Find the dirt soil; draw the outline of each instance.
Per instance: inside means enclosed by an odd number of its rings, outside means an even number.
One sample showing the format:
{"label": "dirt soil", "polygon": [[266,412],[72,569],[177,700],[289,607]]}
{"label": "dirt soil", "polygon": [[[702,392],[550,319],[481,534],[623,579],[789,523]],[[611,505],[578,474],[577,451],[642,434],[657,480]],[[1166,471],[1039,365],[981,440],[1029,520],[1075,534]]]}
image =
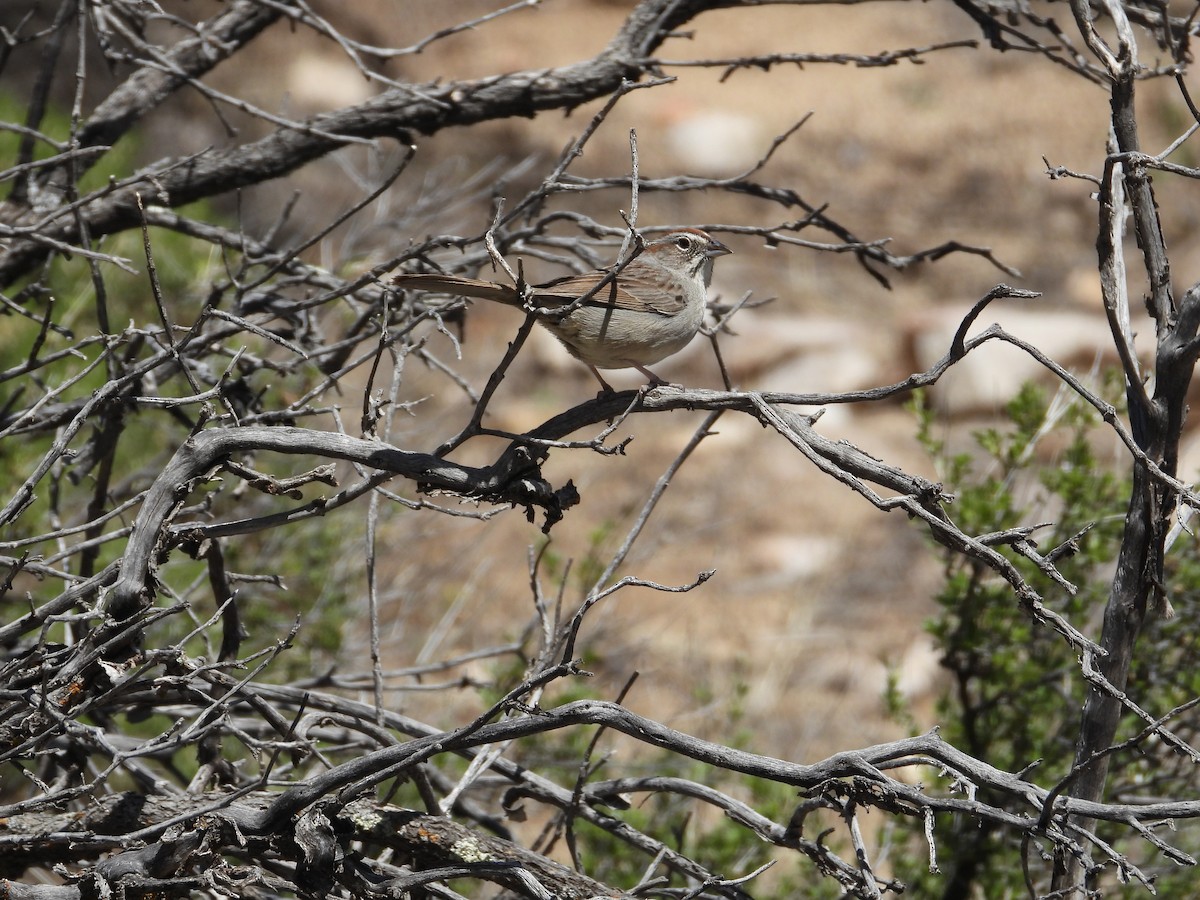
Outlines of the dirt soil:
{"label": "dirt soil", "polygon": [[[977,256],[955,255],[890,276],[891,291],[867,277],[849,256],[810,250],[773,250],[731,236],[736,255],[720,261],[713,289],[726,296],[775,297],[774,304],[744,315],[721,343],[738,385],[803,392],[866,387],[902,378],[944,352],[962,313],[1001,280],[1045,293],[1035,304],[988,313],[1086,369],[1105,346],[1095,269],[1095,212],[1086,182],[1048,179],[1045,163],[1094,172],[1103,153],[1108,103],[1102,90],[1028,55],[950,48],[891,68],[814,64],[734,73],[668,66],[677,83],[626,97],[575,168],[580,174],[617,175],[629,170],[628,129],[636,128],[643,176],[738,173],[759,158],[775,135],[810,114],[760,179],[796,191],[865,239],[890,239],[892,252],[904,254],[952,240],[989,247],[1022,277],[1007,276]],[[606,601],[584,629],[594,692],[612,697],[633,671],[642,673],[629,705],[681,729],[720,738],[736,727],[752,734],[753,749],[802,761],[897,736],[904,730],[885,716],[880,698],[889,669],[896,672],[922,726],[936,724],[931,702],[938,685],[937,657],[922,630],[939,580],[939,561],[917,524],[886,514],[817,471],[781,439],[737,416],[725,416],[675,478],[621,573],[681,585],[711,567],[718,574],[701,589],[684,595],[631,588]],[[398,552],[388,582],[405,627],[389,648],[397,665],[407,663],[441,621],[439,653],[476,647],[515,633],[532,612],[526,558],[541,538],[517,511],[486,524],[398,512],[387,527]],[[671,41],[659,55],[672,60],[776,51],[863,54],[980,36],[950,5],[870,4],[835,8],[769,7],[708,13],[695,23],[694,39]],[[574,575],[619,545],[649,491],[703,417],[680,413],[621,429],[636,436],[624,457],[605,457],[584,451],[556,453],[547,472],[577,484],[584,500],[553,532],[552,552],[561,567],[573,560],[562,603],[573,610],[586,586]],[[577,59],[600,49],[622,19],[627,3],[559,2],[482,26],[405,65],[404,76],[461,78]],[[421,141],[426,192],[438,177],[456,179],[503,159],[535,158],[531,180],[587,122],[595,106],[563,116],[496,123],[468,142],[460,132]],[[491,407],[490,425],[520,431],[591,395],[590,377],[546,338],[523,357]],[[938,474],[914,441],[912,419],[898,404],[829,409],[819,427],[901,467],[935,478]],[[936,394],[949,434],[964,434],[998,410],[1013,387],[1009,373],[1034,373],[1000,352],[981,356],[971,378],[949,378]],[[712,192],[696,196],[642,195],[642,223],[761,224],[790,213]],[[520,319],[505,309],[475,308],[469,322],[466,366],[480,386]],[[420,447],[468,415],[468,404],[430,375],[430,406],[399,439]],[[720,386],[711,351],[700,340],[663,373],[690,386]],[[1169,144],[1181,113],[1150,85],[1144,93],[1151,149]],[[481,201],[409,228],[481,230],[490,212]],[[615,226],[629,199],[616,193],[584,207]],[[433,22],[406,21],[380,38],[412,40]],[[462,455],[486,462],[495,446]],[[1176,233],[1191,234],[1191,220],[1170,223]],[[552,597],[560,587],[546,576],[542,589]],[[425,376],[410,369],[418,395]],[[1178,261],[1195,270],[1195,253]]]}
{"label": "dirt soil", "polygon": [[[764,153],[774,136],[809,115],[759,179],[797,192],[861,236],[904,254],[953,240],[987,247],[1022,275],[1006,275],[978,256],[959,254],[889,275],[890,290],[866,275],[850,255],[803,248],[771,249],[752,239],[727,237],[736,254],[719,262],[713,289],[724,297],[775,297],[774,304],[744,314],[721,343],[736,382],[742,387],[814,392],[866,387],[903,378],[945,351],[957,321],[976,299],[1001,280],[1044,293],[1039,301],[989,313],[981,324],[1010,317],[1024,338],[1052,341],[1056,354],[1086,369],[1105,349],[1094,250],[1096,214],[1086,181],[1048,178],[1045,164],[1096,173],[1103,157],[1108,107],[1104,91],[1033,55],[983,49],[942,50],[893,67],[815,64],[736,72],[665,66],[677,83],[627,96],[574,167],[579,174],[621,176],[629,169],[629,129],[636,128],[643,176],[739,173]],[[916,523],[882,512],[817,470],[783,440],[742,417],[726,415],[677,474],[620,574],[676,585],[714,568],[715,578],[691,594],[628,588],[605,601],[583,629],[592,693],[611,698],[634,671],[642,674],[628,705],[680,729],[717,739],[741,731],[758,752],[804,761],[904,734],[885,714],[880,695],[893,668],[922,728],[936,724],[937,655],[922,631],[939,581],[939,558]],[[384,520],[387,663],[397,667],[500,643],[517,635],[533,613],[527,559],[543,537],[515,510],[486,523],[391,509]],[[533,159],[511,182],[511,197],[538,180],[599,107],[595,103],[566,117],[553,114],[417,139],[421,153],[392,193],[386,213],[354,234],[366,262],[429,232],[477,233],[487,225],[496,173]],[[981,37],[970,21],[949,4],[879,4],[750,8],[709,13],[694,22],[694,38],[670,41],[660,55],[675,60],[777,51],[861,54]],[[622,456],[557,451],[546,472],[578,485],[583,501],[555,528],[541,590],[572,611],[587,587],[578,576],[619,546],[651,488],[703,420],[701,414],[679,413],[630,423],[617,433],[636,437]],[[602,48],[631,4],[557,0],[456,35],[395,66],[395,77],[460,79],[580,59]],[[261,41],[257,102],[315,111],[371,92],[352,66],[326,45],[279,30]],[[491,406],[489,425],[522,431],[595,393],[594,382],[547,338],[527,349]],[[818,428],[911,472],[938,477],[914,439],[911,415],[895,404],[830,408]],[[949,435],[963,435],[1003,404],[1023,363],[1000,353],[982,355],[972,378],[950,376],[935,395]],[[412,418],[401,415],[392,441],[406,448],[428,450],[469,417],[470,401],[441,377],[409,364],[405,396],[426,398]],[[710,191],[703,195],[642,195],[641,223],[757,225],[798,214]],[[380,44],[408,42],[492,3],[361,3],[353,10],[365,38]],[[479,390],[521,317],[479,303],[470,312],[461,368]],[[301,172],[299,217],[350,201],[358,156]],[[1149,151],[1166,147],[1187,115],[1165,90],[1146,84],[1141,96]],[[721,386],[709,346],[699,340],[661,373],[688,386]],[[618,227],[627,195],[580,198],[590,214]],[[413,694],[395,702],[435,720],[448,702],[476,703],[467,692],[458,701]],[[1174,247],[1192,245],[1196,214],[1169,209],[1168,229]],[[255,194],[266,223],[297,181]],[[1194,282],[1199,261],[1193,249],[1172,260],[1180,283]],[[487,462],[499,445],[478,442],[456,458]],[[474,177],[481,187],[465,204],[442,202]],[[430,348],[453,362],[453,347],[435,339]],[[232,65],[218,78],[246,84]],[[572,562],[564,586],[554,580]],[[617,374],[618,388],[638,382]]]}

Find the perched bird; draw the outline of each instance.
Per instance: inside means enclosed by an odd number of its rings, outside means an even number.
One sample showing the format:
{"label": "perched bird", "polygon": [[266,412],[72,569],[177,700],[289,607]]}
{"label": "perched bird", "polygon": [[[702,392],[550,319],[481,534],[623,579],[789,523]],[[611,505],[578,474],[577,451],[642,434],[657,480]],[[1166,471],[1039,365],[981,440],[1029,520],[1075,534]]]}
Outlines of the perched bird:
{"label": "perched bird", "polygon": [[[539,322],[559,339],[573,356],[585,363],[608,392],[612,390],[596,370],[603,369],[635,368],[648,378],[653,386],[666,383],[646,367],[679,351],[691,341],[703,323],[714,258],[731,252],[725,245],[698,228],[680,228],[646,242],[644,250],[591,298],[562,318],[542,317]],[[484,280],[432,273],[396,275],[391,281],[398,289],[448,293],[522,307],[522,298],[514,287]],[[532,306],[550,309],[567,307],[601,283],[611,272],[600,270],[566,277],[533,287],[527,300]]]}

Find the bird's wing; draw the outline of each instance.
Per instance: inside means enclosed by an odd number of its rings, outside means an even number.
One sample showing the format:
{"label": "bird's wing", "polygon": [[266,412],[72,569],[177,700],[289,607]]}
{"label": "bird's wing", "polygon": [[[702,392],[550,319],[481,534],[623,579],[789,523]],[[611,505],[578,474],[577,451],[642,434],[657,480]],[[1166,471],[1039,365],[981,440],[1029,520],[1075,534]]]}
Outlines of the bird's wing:
{"label": "bird's wing", "polygon": [[[672,294],[655,285],[648,284],[643,278],[622,273],[611,283],[600,289],[586,304],[593,306],[655,312],[665,316],[678,315],[687,304],[681,290]],[[595,274],[565,276],[535,288],[535,302],[554,300],[554,305],[566,305],[576,300],[595,285]]]}

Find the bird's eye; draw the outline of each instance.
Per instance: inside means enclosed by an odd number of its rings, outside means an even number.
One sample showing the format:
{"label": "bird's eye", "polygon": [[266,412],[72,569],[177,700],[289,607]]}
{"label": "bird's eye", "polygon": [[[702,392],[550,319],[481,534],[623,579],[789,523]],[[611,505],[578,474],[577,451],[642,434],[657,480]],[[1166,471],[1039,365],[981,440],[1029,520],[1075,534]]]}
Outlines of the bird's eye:
{"label": "bird's eye", "polygon": [[693,242],[691,237],[685,235],[677,238],[675,243],[678,248],[684,251],[687,251],[691,249]]}

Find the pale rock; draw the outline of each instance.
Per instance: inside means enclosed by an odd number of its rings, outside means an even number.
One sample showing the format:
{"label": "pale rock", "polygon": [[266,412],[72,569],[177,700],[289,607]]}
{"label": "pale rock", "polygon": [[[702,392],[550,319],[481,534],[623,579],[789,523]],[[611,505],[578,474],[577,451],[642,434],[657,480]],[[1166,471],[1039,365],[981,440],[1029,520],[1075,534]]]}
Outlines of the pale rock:
{"label": "pale rock", "polygon": [[916,637],[908,645],[903,656],[893,672],[895,679],[895,689],[901,697],[911,702],[926,698],[933,693],[938,686],[938,682],[946,673],[941,664],[941,654],[931,637],[923,634]]}
{"label": "pale rock", "polygon": [[356,67],[341,58],[314,52],[303,52],[290,59],[285,82],[293,103],[305,110],[318,111],[362,103],[371,97],[374,92],[372,85]]}
{"label": "pale rock", "polygon": [[878,352],[869,336],[864,336],[861,324],[839,318],[820,316],[771,316],[745,312],[735,317],[731,327],[735,334],[720,337],[722,353],[735,382],[744,382],[757,390],[799,393],[836,392],[859,389],[879,384],[892,366],[881,367],[880,363],[888,354]]}
{"label": "pale rock", "polygon": [[726,176],[744,171],[753,166],[762,155],[769,142],[763,140],[760,122],[751,116],[725,110],[704,110],[683,115],[669,126],[667,132],[668,146],[686,169],[692,174],[708,176]]}
{"label": "pale rock", "polygon": [[1193,430],[1186,432],[1180,444],[1179,459],[1177,467],[1178,478],[1186,483],[1193,485],[1200,483],[1200,436]]}
{"label": "pale rock", "polygon": [[[1084,378],[1085,384],[1092,369],[1117,364],[1116,354],[1106,320],[1101,313],[1004,309],[1002,302],[985,311],[968,333],[968,340],[997,321],[1007,332],[1034,346],[1068,370]],[[1054,376],[1030,355],[1005,341],[993,340],[974,350],[945,373],[929,392],[935,406],[947,415],[990,414],[1007,404],[1027,381],[1051,383]],[[926,371],[948,352],[963,315],[963,310],[946,308],[919,314],[901,326],[913,371]]]}
{"label": "pale rock", "polygon": [[764,536],[754,542],[755,561],[765,569],[790,580],[802,580],[815,578],[837,561],[841,548],[841,542],[829,537],[809,534],[775,533]]}

